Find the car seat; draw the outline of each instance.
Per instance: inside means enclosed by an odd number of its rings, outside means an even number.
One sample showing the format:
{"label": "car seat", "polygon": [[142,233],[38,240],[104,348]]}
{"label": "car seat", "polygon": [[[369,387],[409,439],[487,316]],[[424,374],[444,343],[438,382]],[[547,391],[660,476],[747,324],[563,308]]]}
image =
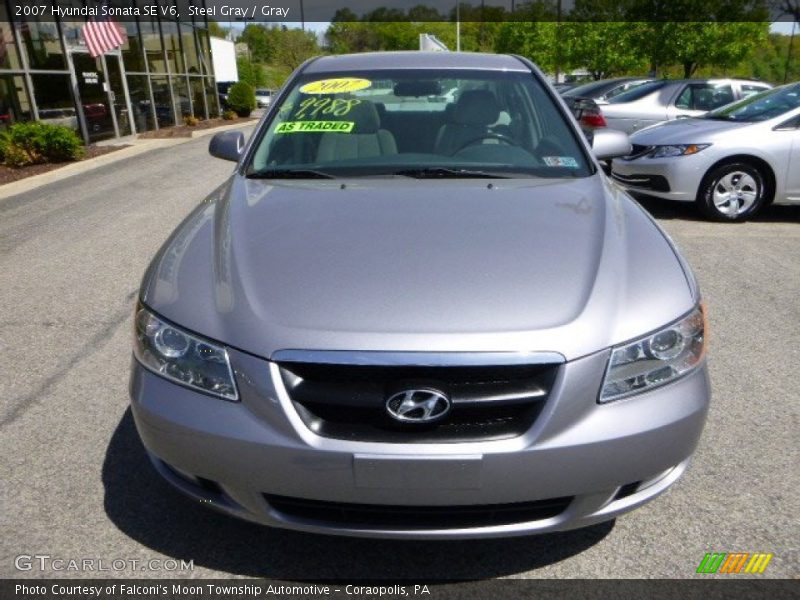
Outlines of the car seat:
{"label": "car seat", "polygon": [[490,126],[498,121],[500,114],[500,107],[493,93],[487,90],[467,90],[462,93],[456,103],[452,115],[451,122],[447,122],[440,128],[435,145],[435,152],[439,154],[452,155],[471,141],[477,141],[481,136],[491,133]]}
{"label": "car seat", "polygon": [[330,120],[351,121],[355,124],[351,133],[323,133],[317,151],[317,162],[326,162],[356,158],[366,158],[378,156],[397,154],[397,146],[393,135],[389,131],[381,129],[379,114],[373,102],[363,100],[345,115],[340,117],[330,117]]}

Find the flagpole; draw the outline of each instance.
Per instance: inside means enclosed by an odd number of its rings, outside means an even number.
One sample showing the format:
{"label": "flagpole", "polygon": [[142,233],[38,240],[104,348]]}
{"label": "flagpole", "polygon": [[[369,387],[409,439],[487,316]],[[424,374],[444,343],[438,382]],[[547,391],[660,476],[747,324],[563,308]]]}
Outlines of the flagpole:
{"label": "flagpole", "polygon": [[456,34],[457,38],[456,43],[456,51],[459,52],[461,51],[460,34],[460,0],[457,0],[456,13]]}
{"label": "flagpole", "polygon": [[794,21],[793,23],[791,35],[788,49],[786,62],[785,66],[783,84],[787,83],[788,75],[788,71],[793,51],[793,44],[794,40],[797,21]]}

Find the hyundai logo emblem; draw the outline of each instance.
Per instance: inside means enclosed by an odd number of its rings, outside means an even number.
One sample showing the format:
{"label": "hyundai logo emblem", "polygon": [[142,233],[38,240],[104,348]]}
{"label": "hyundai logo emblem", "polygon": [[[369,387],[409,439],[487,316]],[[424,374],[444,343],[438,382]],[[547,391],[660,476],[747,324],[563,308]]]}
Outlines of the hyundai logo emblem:
{"label": "hyundai logo emblem", "polygon": [[443,417],[450,411],[451,403],[446,394],[434,389],[415,389],[401,391],[390,396],[386,402],[386,410],[391,417],[398,421],[409,423],[427,423],[435,421]]}

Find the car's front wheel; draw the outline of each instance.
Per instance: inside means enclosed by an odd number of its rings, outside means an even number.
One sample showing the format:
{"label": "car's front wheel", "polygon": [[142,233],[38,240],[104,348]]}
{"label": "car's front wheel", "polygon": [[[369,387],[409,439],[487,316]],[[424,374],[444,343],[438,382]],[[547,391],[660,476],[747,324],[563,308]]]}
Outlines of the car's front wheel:
{"label": "car's front wheel", "polygon": [[720,221],[742,221],[753,216],[765,203],[768,191],[765,177],[759,169],[750,164],[737,162],[722,165],[709,172],[701,185],[697,200],[699,207],[710,218]]}

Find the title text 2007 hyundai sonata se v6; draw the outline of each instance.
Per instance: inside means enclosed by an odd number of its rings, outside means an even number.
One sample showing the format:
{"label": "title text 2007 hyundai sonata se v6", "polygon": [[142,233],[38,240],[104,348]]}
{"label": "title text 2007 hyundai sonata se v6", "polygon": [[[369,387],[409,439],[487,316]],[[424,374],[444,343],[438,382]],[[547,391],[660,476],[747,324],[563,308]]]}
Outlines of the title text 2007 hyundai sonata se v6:
{"label": "title text 2007 hyundai sonata se v6", "polygon": [[613,518],[657,497],[682,475],[701,435],[709,400],[702,301],[689,267],[650,217],[605,177],[596,161],[630,152],[624,133],[598,131],[591,147],[558,97],[528,60],[512,56],[408,52],[325,57],[306,62],[288,81],[245,146],[241,133],[225,132],[211,140],[211,154],[238,162],[233,174],[186,218],[160,250],[144,277],[135,317],[135,348],[131,384],[132,410],[143,443],[158,473],[186,494],[230,514],[267,525],[320,533],[399,538],[452,538],[520,535],[582,527]]}

